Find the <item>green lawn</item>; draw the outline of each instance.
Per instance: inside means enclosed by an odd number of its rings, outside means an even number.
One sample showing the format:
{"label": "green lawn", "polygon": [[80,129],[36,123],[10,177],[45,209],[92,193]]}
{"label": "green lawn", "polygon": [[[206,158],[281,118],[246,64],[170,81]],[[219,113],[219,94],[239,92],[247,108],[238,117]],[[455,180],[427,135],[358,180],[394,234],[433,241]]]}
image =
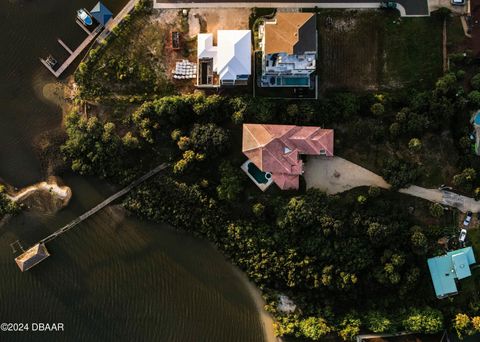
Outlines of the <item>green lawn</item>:
{"label": "green lawn", "polygon": [[400,18],[397,13],[376,10],[364,11],[320,10],[318,16],[319,54],[319,73],[322,86],[326,89],[338,88],[358,90],[375,90],[389,88],[398,88],[412,84],[428,87],[442,74],[442,21],[435,16],[418,18]]}
{"label": "green lawn", "polygon": [[393,82],[400,82],[404,84],[417,84],[429,85],[433,84],[442,72],[442,21],[434,16],[418,18],[397,18],[390,16],[385,19],[384,49],[386,57],[386,81],[390,80]]}

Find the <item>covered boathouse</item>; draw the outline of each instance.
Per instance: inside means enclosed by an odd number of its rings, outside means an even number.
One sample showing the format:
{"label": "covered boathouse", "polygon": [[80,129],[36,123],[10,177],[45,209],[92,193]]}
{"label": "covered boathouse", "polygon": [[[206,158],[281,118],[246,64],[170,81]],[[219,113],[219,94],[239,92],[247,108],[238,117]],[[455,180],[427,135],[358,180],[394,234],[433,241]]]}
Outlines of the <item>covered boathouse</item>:
{"label": "covered boathouse", "polygon": [[21,271],[23,272],[28,270],[50,256],[48,251],[43,243],[38,243],[26,251],[15,259],[16,262]]}

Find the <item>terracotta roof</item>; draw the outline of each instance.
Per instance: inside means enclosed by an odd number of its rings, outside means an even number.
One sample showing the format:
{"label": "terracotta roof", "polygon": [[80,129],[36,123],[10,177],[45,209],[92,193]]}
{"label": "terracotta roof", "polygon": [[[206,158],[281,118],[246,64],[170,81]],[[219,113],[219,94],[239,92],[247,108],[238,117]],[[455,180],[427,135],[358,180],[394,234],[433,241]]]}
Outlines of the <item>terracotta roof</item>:
{"label": "terracotta roof", "polygon": [[282,189],[298,189],[299,177],[303,172],[303,164],[299,154],[333,156],[334,137],[334,133],[332,129],[324,129],[317,127],[282,125],[244,124],[243,131],[242,152],[261,170],[265,172],[271,172],[274,182]]}
{"label": "terracotta roof", "polygon": [[277,14],[275,18],[275,23],[269,21],[265,25],[265,54],[279,53],[296,54],[302,54],[308,51],[316,51],[316,25],[314,13],[282,13]]}

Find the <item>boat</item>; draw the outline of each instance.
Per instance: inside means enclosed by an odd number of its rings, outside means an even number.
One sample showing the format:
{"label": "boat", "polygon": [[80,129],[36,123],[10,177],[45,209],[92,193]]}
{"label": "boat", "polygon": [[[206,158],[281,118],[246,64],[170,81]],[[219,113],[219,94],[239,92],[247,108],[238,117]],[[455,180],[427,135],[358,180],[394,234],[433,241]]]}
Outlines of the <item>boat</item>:
{"label": "boat", "polygon": [[91,17],[85,9],[79,9],[77,12],[77,18],[83,22],[86,26],[89,26],[93,24],[93,21]]}

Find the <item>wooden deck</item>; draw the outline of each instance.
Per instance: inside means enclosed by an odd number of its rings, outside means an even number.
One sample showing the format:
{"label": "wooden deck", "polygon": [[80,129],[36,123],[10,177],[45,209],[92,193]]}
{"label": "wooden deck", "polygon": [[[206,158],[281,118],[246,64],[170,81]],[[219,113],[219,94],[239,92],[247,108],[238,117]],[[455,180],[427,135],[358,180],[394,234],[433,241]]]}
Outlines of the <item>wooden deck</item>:
{"label": "wooden deck", "polygon": [[98,43],[103,42],[109,35],[112,31],[134,8],[139,1],[140,0],[130,0],[118,14],[114,18],[107,22],[105,26],[100,25],[96,27],[94,31],[90,32],[77,18],[76,20],[77,24],[88,34],[87,38],[73,51],[60,39],[58,39],[59,44],[69,53],[69,56],[58,69],[54,69],[47,63],[45,59],[40,58],[41,63],[57,78],[61,76],[61,75],[88,46],[96,37]]}
{"label": "wooden deck", "polygon": [[[69,56],[58,69],[54,70],[42,57],[40,60],[44,65],[54,76],[58,78],[74,61],[83,51],[97,36],[101,31],[103,27],[99,25],[95,30],[90,33],[87,37]],[[66,52],[71,51],[65,43],[58,38],[58,42],[68,51]]]}
{"label": "wooden deck", "polygon": [[97,43],[102,43],[109,35],[116,26],[131,12],[139,1],[140,0],[130,0],[124,7],[117,15],[117,16],[106,23],[105,28],[98,37],[97,39]]}

